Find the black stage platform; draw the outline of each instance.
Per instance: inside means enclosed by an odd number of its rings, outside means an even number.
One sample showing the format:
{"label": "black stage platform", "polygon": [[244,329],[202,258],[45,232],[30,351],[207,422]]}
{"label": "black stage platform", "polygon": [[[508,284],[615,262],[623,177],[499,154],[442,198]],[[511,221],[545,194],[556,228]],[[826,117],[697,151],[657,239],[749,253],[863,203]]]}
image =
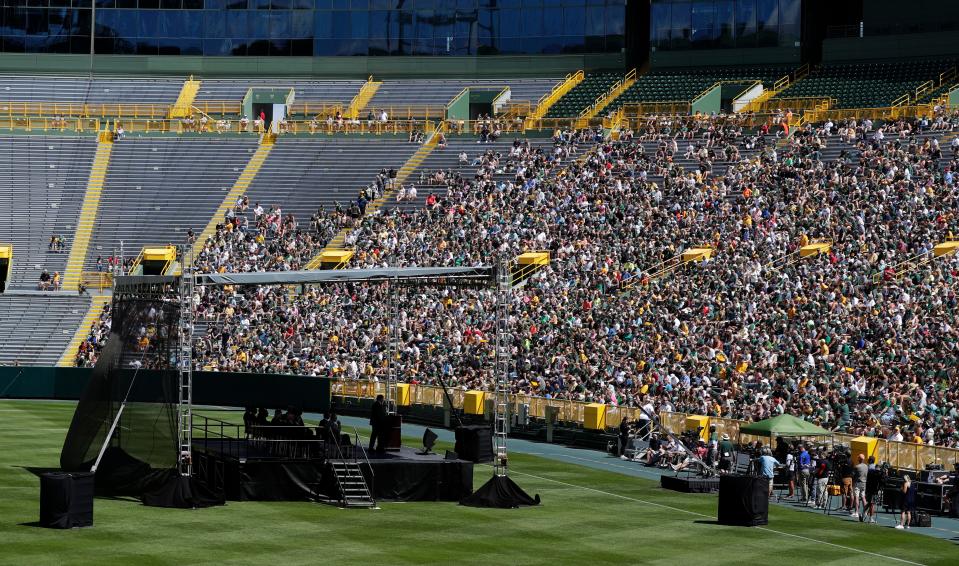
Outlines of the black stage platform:
{"label": "black stage platform", "polygon": [[[330,462],[323,450],[313,447],[290,451],[278,457],[276,450],[268,451],[255,441],[240,439],[194,441],[194,467],[196,476],[217,492],[222,491],[228,500],[314,501],[337,498],[337,489]],[[363,456],[362,451],[356,451],[357,460],[375,499],[405,501],[457,501],[472,493],[473,463],[465,460],[446,460],[440,455],[418,455],[411,448],[401,447],[400,451]]]}
{"label": "black stage platform", "polygon": [[710,478],[683,475],[679,476],[663,475],[661,478],[661,487],[667,489],[687,493],[710,493],[719,491],[719,478],[714,477]]}

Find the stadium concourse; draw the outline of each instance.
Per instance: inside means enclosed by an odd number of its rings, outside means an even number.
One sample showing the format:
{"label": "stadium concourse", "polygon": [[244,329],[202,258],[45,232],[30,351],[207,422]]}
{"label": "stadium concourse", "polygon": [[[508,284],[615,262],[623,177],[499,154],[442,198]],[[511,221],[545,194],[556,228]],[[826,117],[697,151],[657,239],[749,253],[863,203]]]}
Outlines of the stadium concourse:
{"label": "stadium concourse", "polygon": [[[548,145],[530,140],[449,139],[448,163],[405,183],[395,194],[413,196],[416,206],[400,201],[364,214],[366,207],[386,190],[390,175],[377,175],[349,204],[318,210],[308,222],[263,203],[237,202],[205,243],[195,263],[201,271],[295,270],[342,228],[353,254],[349,266],[472,266],[534,250],[549,250],[552,262],[515,290],[509,323],[515,337],[513,389],[517,393],[753,420],[790,412],[832,430],[941,446],[958,446],[956,282],[959,256],[934,253],[934,246],[954,238],[956,225],[959,114],[937,110],[934,116],[880,122],[850,119],[755,129],[738,115],[646,118],[611,141],[595,130],[558,130]],[[280,287],[198,289],[193,301],[207,330],[195,348],[199,366],[207,369],[333,376],[346,379],[383,379],[387,367],[388,293],[378,286],[340,285],[311,288],[295,295]],[[403,381],[433,384],[441,377],[459,389],[490,389],[494,298],[476,290],[417,290],[402,297],[402,351],[396,367]],[[111,323],[106,310],[80,349],[77,365],[91,365]],[[670,259],[696,245],[712,248],[710,260],[674,266]],[[815,242],[827,244],[809,258],[798,250]]]}

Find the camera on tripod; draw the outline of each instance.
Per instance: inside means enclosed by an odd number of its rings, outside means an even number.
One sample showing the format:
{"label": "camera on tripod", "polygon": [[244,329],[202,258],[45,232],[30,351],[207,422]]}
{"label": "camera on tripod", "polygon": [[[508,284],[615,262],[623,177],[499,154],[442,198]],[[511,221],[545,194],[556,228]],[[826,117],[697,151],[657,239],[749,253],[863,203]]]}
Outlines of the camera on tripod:
{"label": "camera on tripod", "polygon": [[690,429],[682,432],[679,436],[681,441],[687,448],[691,449],[695,447],[701,438],[701,434],[705,427],[700,426],[695,430]]}

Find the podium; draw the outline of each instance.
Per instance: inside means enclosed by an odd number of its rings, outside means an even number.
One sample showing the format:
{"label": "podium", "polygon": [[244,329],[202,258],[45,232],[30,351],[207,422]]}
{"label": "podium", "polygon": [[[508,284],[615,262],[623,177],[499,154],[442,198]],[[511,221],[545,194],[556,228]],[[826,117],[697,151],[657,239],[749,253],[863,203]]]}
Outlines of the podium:
{"label": "podium", "polygon": [[385,448],[389,451],[399,451],[402,443],[402,416],[398,414],[387,415],[387,439]]}
{"label": "podium", "polygon": [[94,473],[90,472],[71,473],[53,472],[42,474],[40,478],[40,527],[67,529],[75,527],[93,526]]}
{"label": "podium", "polygon": [[749,476],[723,475],[720,479],[718,503],[718,523],[726,525],[743,526],[756,526],[768,524],[768,500],[769,480],[763,477]]}

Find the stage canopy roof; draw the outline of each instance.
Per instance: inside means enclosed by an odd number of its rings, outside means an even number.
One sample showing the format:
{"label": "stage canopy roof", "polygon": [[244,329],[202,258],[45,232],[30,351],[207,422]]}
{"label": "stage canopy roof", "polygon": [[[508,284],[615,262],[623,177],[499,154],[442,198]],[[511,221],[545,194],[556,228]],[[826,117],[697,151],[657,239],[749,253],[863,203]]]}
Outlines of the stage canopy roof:
{"label": "stage canopy roof", "polygon": [[788,414],[784,414],[768,419],[748,424],[740,428],[740,434],[746,434],[771,437],[778,436],[786,437],[809,436],[831,436],[833,433],[812,423]]}

